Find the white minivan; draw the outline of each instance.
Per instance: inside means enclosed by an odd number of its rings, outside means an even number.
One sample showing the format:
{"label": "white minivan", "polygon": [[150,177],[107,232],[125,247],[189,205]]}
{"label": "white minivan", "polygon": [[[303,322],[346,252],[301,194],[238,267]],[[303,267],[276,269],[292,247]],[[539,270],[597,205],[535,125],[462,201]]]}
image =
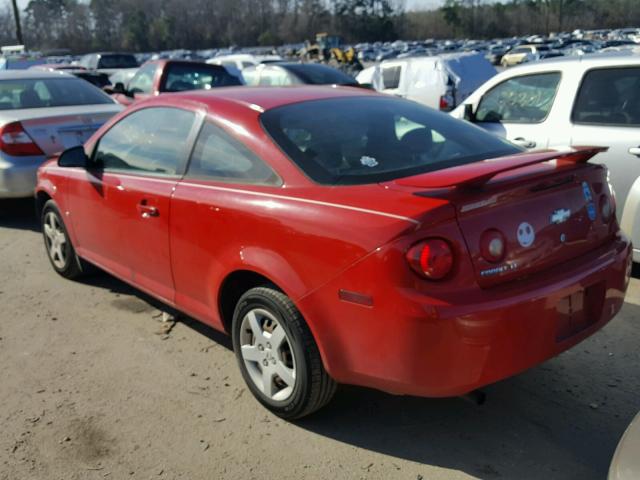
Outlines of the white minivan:
{"label": "white minivan", "polygon": [[624,231],[632,238],[634,245],[634,261],[640,262],[640,153],[640,57],[629,51],[545,60],[512,68],[497,75],[482,85],[450,114],[458,118],[464,118],[527,149],[541,149],[571,146],[608,146],[608,151],[596,155],[594,161],[606,164],[610,173],[610,181],[616,192],[617,213]]}

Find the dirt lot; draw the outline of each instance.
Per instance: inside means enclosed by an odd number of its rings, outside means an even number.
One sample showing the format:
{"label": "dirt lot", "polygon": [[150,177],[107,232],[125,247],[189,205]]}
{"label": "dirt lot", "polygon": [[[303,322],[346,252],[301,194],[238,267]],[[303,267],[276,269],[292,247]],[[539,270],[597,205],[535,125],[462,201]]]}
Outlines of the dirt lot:
{"label": "dirt lot", "polygon": [[640,407],[639,341],[640,337],[640,281],[634,280],[627,304],[618,318],[589,340],[561,356],[523,374],[485,389],[489,399],[482,408],[456,398],[436,400],[392,396],[362,388],[342,387],[333,403],[314,417],[293,424],[282,421],[263,410],[244,387],[226,337],[189,319],[183,319],[167,334],[163,334],[156,303],[104,273],[79,283],[60,279],[49,266],[29,202],[0,202],[0,426],[0,479],[213,479],[326,478],[371,479],[603,479],[619,436]]}

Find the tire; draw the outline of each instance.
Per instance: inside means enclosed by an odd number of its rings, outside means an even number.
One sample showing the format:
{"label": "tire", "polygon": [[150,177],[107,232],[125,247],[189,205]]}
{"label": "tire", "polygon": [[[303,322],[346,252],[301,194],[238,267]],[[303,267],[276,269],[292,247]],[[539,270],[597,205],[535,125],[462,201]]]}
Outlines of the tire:
{"label": "tire", "polygon": [[76,279],[84,274],[81,262],[74,249],[58,208],[53,200],[48,200],[45,204],[42,210],[41,223],[46,252],[53,269],[62,276],[68,279]]}
{"label": "tire", "polygon": [[318,348],[308,327],[302,316],[293,303],[285,294],[271,287],[257,287],[249,290],[240,298],[234,312],[232,327],[233,346],[241,373],[248,387],[256,399],[264,406],[278,416],[289,420],[301,418],[316,411],[328,403],[334,395],[337,385],[324,368]]}

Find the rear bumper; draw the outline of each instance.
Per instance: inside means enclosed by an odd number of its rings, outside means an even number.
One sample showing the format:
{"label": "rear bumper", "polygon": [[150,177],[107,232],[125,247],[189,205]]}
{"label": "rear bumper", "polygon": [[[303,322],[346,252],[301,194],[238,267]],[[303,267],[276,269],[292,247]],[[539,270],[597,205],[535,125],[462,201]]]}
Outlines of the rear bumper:
{"label": "rear bumper", "polygon": [[[335,289],[328,294],[333,296],[334,308],[324,312],[332,317],[320,319],[320,326],[312,326],[329,372],[339,382],[367,386],[394,393],[435,397],[456,396],[519,373],[556,355],[585,339],[608,323],[621,308],[629,279],[632,248],[627,238],[618,237],[614,242],[601,249],[550,270],[538,277],[480,291],[471,296],[460,298],[460,303],[437,304],[430,298],[413,290],[393,290],[395,304],[393,309],[349,305],[335,300]],[[319,302],[328,302],[326,292],[306,298],[300,303],[304,314],[322,308]]]}
{"label": "rear bumper", "polygon": [[15,157],[4,155],[0,155],[0,198],[20,198],[33,196],[37,179],[37,171],[40,166],[45,160],[44,156]]}

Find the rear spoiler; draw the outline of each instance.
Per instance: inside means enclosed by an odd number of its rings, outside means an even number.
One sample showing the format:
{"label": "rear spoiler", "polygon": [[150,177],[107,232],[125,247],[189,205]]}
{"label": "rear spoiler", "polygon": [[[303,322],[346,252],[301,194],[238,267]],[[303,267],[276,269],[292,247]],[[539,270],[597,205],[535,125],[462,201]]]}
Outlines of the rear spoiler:
{"label": "rear spoiler", "polygon": [[[552,160],[564,163],[576,164],[585,163],[594,156],[599,153],[607,151],[609,147],[574,147],[569,151],[543,150],[501,157],[449,168],[423,175],[420,181],[420,187],[438,189],[450,188],[463,189],[477,189],[482,187],[494,177],[505,172]],[[412,185],[411,180],[408,178],[397,181],[396,183]]]}

